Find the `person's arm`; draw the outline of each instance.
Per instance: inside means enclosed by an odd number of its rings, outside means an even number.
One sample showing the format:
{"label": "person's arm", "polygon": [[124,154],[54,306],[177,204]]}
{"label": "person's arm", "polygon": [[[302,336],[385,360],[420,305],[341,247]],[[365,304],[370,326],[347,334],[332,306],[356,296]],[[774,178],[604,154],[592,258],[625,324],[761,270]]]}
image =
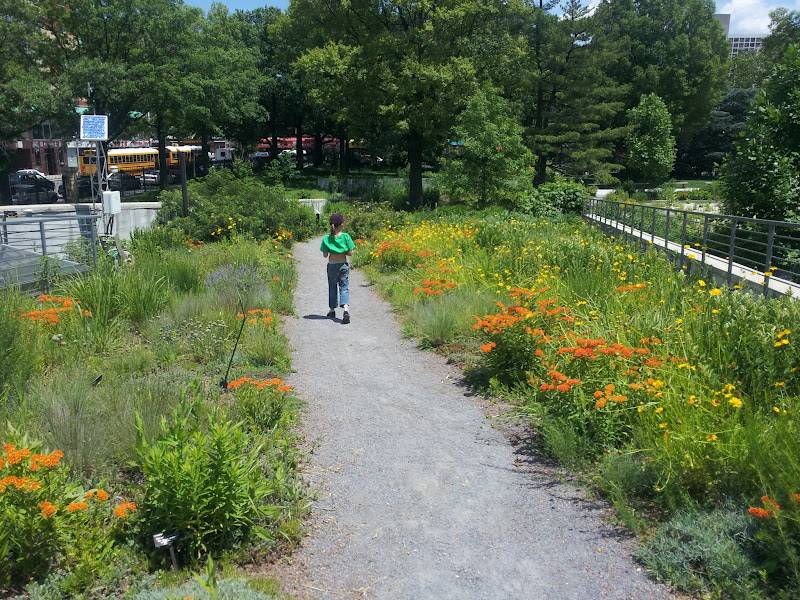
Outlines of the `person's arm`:
{"label": "person's arm", "polygon": [[346,253],[345,252],[346,256],[352,256],[355,248],[355,245],[351,237],[347,233],[347,243],[348,249]]}
{"label": "person's arm", "polygon": [[325,245],[324,238],[320,246],[320,250],[322,253],[324,258],[328,258],[329,254],[329,253]]}

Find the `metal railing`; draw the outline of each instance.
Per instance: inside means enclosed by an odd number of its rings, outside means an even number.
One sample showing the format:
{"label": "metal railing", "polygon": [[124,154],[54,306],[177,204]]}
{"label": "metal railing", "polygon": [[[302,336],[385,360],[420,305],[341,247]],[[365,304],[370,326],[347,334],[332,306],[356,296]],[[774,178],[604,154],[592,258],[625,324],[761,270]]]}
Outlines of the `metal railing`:
{"label": "metal railing", "polygon": [[23,288],[38,287],[45,291],[53,275],[83,272],[96,265],[98,241],[97,224],[100,215],[96,213],[68,213],[60,215],[14,217],[3,211],[0,215],[0,288],[13,285]]}
{"label": "metal railing", "polygon": [[776,221],[611,201],[593,197],[585,207],[584,216],[589,222],[599,225],[611,234],[620,235],[666,252],[679,268],[689,265],[711,273],[729,285],[742,280],[761,287],[764,294],[789,294],[800,298],[800,223]]}

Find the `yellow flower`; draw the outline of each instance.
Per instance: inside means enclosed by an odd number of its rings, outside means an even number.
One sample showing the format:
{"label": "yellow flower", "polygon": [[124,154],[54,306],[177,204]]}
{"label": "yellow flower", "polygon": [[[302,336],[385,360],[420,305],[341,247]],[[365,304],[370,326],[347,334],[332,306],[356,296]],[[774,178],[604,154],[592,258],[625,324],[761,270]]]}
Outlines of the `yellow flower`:
{"label": "yellow flower", "polygon": [[698,397],[694,395],[690,395],[687,400],[687,403],[691,406],[692,406],[698,403]]}
{"label": "yellow flower", "polygon": [[722,294],[722,290],[719,288],[714,288],[709,291],[709,295],[714,296],[718,296]]}
{"label": "yellow flower", "polygon": [[661,414],[664,412],[664,408],[660,406],[656,408],[655,411],[656,414]]}
{"label": "yellow flower", "polygon": [[710,442],[715,442],[719,439],[718,438],[716,434],[709,434],[706,436],[706,440]]}
{"label": "yellow flower", "polygon": [[637,411],[639,413],[643,413],[646,409],[645,405],[641,404],[639,406],[638,404]]}
{"label": "yellow flower", "polygon": [[702,288],[706,287],[706,282],[702,279],[698,281],[699,288],[700,287]]}
{"label": "yellow flower", "polygon": [[775,406],[773,406],[772,409],[774,413],[780,414],[781,411],[779,407]]}
{"label": "yellow flower", "polygon": [[659,429],[667,429],[668,425],[666,422],[663,422],[659,424]]}
{"label": "yellow flower", "polygon": [[729,399],[728,403],[733,407],[737,409],[741,407],[743,403],[742,400],[736,397],[733,397]]}
{"label": "yellow flower", "polygon": [[781,388],[785,387],[785,381],[778,381],[773,384],[773,386],[776,388]]}

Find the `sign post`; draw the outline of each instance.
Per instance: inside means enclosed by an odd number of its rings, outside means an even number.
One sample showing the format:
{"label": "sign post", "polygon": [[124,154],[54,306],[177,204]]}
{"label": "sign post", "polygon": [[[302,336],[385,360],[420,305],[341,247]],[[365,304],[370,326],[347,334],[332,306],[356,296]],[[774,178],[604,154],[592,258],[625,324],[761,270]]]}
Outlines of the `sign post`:
{"label": "sign post", "polygon": [[95,161],[97,180],[97,188],[92,184],[92,202],[94,211],[97,197],[102,195],[103,189],[103,184],[106,179],[106,165],[105,156],[102,142],[108,141],[108,115],[100,115],[80,114],[80,139],[84,141],[92,141],[96,142]]}

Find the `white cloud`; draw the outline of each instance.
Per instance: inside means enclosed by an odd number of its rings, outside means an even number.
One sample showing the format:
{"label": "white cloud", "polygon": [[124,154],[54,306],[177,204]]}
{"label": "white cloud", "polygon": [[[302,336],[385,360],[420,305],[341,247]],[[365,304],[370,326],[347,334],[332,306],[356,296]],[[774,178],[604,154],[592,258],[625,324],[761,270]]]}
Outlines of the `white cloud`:
{"label": "white cloud", "polygon": [[731,14],[730,34],[737,34],[756,33],[765,34],[769,33],[769,12],[774,9],[783,6],[791,10],[800,10],[800,0],[790,0],[783,2],[774,2],[774,0],[731,0],[717,6],[717,12]]}

